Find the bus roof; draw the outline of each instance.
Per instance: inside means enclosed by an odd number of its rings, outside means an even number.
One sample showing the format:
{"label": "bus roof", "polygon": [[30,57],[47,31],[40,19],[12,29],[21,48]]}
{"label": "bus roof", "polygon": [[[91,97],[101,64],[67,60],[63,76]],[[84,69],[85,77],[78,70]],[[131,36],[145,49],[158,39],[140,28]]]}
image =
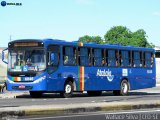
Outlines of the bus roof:
{"label": "bus roof", "polygon": [[[136,50],[141,51],[139,50],[146,51],[156,51],[152,48],[146,48],[140,47],[128,46],[124,46],[117,44],[97,44],[93,42],[89,43],[84,43],[83,46],[85,47],[100,48],[106,48],[113,49],[117,48],[115,49],[131,50]],[[79,46],[77,45],[81,42],[75,41],[69,42],[65,40],[53,39],[22,39],[18,40],[15,40],[8,43],[11,44],[9,43],[20,42],[34,42],[32,41],[39,42],[43,42],[45,46],[47,46],[51,44],[59,45],[74,46]]]}

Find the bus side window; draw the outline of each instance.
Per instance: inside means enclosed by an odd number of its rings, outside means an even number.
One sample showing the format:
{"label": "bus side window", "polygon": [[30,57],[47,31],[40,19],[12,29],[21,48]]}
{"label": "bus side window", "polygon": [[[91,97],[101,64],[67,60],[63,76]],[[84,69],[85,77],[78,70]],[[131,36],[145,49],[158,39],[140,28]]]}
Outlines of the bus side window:
{"label": "bus side window", "polygon": [[114,50],[108,50],[108,66],[116,66],[116,51]]}
{"label": "bus side window", "polygon": [[145,67],[151,67],[151,53],[149,52],[145,52]]}
{"label": "bus side window", "polygon": [[72,47],[64,47],[63,51],[64,65],[75,65],[76,63],[76,48]]}
{"label": "bus side window", "polygon": [[133,67],[140,67],[140,52],[136,51],[134,51],[133,56],[133,63],[134,63]]}
{"label": "bus side window", "polygon": [[121,51],[121,66],[128,67],[129,65],[129,56],[128,51],[124,50],[125,51]]}
{"label": "bus side window", "polygon": [[79,49],[79,65],[84,66],[90,66],[91,64],[91,53],[89,52],[91,52],[89,48],[86,48],[82,47],[80,48]]}
{"label": "bus side window", "polygon": [[94,53],[93,54],[94,66],[102,66],[103,61],[102,60],[102,49],[93,49]]}

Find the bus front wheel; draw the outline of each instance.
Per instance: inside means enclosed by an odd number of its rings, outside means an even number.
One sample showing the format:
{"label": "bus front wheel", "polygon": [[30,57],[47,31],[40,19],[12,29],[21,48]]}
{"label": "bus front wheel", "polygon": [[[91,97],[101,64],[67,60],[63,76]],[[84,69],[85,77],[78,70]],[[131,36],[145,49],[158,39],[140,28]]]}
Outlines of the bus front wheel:
{"label": "bus front wheel", "polygon": [[113,94],[117,96],[121,95],[124,96],[128,95],[129,87],[128,81],[124,79],[125,80],[122,80],[120,88],[120,90],[115,90],[114,89]]}
{"label": "bus front wheel", "polygon": [[42,92],[40,91],[30,91],[30,96],[33,98],[38,98],[42,97]]}
{"label": "bus front wheel", "polygon": [[66,98],[68,98],[72,96],[74,88],[73,85],[74,84],[70,81],[66,83],[64,87],[64,91],[60,93],[60,96]]}

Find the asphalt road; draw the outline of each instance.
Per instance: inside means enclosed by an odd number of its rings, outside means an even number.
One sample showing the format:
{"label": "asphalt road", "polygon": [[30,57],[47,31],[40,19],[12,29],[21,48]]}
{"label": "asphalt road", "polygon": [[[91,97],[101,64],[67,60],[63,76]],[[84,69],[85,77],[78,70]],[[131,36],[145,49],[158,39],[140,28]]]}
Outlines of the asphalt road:
{"label": "asphalt road", "polygon": [[9,107],[27,106],[36,105],[52,105],[57,104],[55,105],[62,104],[74,104],[91,103],[95,103],[108,102],[106,103],[113,102],[132,102],[151,100],[160,100],[160,86],[155,88],[149,89],[147,89],[135,91],[130,92],[129,96],[113,96],[112,92],[106,92],[102,94],[102,96],[93,97],[89,97],[86,93],[78,93],[74,94],[72,98],[60,98],[59,94],[54,94],[52,93],[48,94],[44,94],[42,98],[36,99],[31,98],[29,94],[25,95],[20,95],[16,97],[18,98],[6,99],[0,99],[0,108]]}
{"label": "asphalt road", "polygon": [[81,114],[83,113],[69,115],[61,116],[41,116],[25,117],[20,117],[16,119],[24,120],[28,119],[26,120],[159,120],[160,118],[160,109],[151,109],[149,110],[136,110],[120,111],[104,112],[97,112],[91,113],[93,112],[87,113],[85,113]]}

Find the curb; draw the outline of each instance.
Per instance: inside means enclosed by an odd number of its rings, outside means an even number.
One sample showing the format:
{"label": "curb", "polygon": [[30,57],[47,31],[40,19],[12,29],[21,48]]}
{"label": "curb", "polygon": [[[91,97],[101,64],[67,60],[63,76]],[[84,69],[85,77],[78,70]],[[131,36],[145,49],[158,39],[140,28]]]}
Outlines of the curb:
{"label": "curb", "polygon": [[37,109],[25,110],[24,112],[25,116],[40,115],[60,115],[73,114],[77,113],[92,112],[105,111],[109,111],[124,110],[142,109],[153,108],[160,108],[160,103],[156,103],[154,104],[144,104],[130,105],[132,104],[128,105],[111,105],[103,106],[87,107],[82,107],[72,108],[56,109],[55,108],[51,109]]}
{"label": "curb", "polygon": [[48,108],[37,108],[32,106],[32,108],[28,108],[16,110],[10,110],[0,111],[0,118],[3,118],[7,116],[33,116],[40,115],[38,116],[43,115],[54,115],[52,116],[59,115],[63,115],[79,113],[90,112],[107,111],[124,110],[141,109],[156,108],[160,108],[160,102],[156,102],[158,103],[144,104],[126,104],[116,105],[118,104],[114,105],[100,105],[85,107],[76,107],[60,108],[52,108],[54,107]]}

